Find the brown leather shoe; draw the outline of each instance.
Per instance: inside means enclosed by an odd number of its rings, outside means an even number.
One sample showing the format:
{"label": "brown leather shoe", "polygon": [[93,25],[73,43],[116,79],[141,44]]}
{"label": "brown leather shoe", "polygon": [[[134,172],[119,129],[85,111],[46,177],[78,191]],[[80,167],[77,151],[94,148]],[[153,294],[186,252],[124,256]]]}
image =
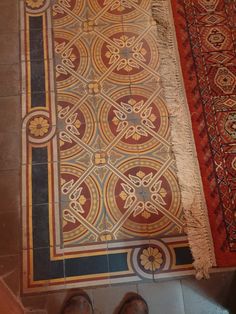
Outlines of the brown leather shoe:
{"label": "brown leather shoe", "polygon": [[76,294],[78,295],[74,295],[68,299],[63,308],[61,314],[91,314],[95,313],[93,311],[92,303],[89,297],[85,294]]}
{"label": "brown leather shoe", "polygon": [[138,295],[134,295],[126,300],[123,304],[118,314],[148,314],[149,312],[148,306],[146,302],[142,297]]}

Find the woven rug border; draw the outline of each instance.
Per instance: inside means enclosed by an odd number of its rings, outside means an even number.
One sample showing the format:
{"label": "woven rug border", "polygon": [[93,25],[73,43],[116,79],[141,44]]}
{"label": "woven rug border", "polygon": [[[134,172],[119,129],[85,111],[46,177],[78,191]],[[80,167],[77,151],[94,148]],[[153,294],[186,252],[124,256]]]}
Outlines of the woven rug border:
{"label": "woven rug border", "polygon": [[168,109],[172,118],[171,123],[173,150],[176,160],[178,176],[180,187],[187,228],[188,238],[194,261],[194,266],[196,270],[196,276],[199,280],[204,277],[208,277],[210,268],[216,265],[213,243],[206,204],[201,179],[199,165],[196,156],[196,147],[195,147],[190,114],[187,99],[185,92],[179,56],[172,9],[170,0],[153,0],[152,5],[153,15],[157,23],[159,38],[157,39],[162,59],[161,63],[166,65],[162,69],[161,77],[167,103]]}

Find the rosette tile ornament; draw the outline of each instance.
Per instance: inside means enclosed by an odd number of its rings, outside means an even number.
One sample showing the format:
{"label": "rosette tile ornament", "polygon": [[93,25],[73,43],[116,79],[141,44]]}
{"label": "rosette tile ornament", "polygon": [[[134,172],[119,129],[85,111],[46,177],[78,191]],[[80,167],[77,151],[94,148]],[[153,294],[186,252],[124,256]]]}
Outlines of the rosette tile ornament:
{"label": "rosette tile ornament", "polygon": [[149,247],[144,249],[143,250],[140,256],[140,262],[146,271],[156,271],[160,268],[163,263],[163,258],[162,254],[158,249],[158,248]]}
{"label": "rosette tile ornament", "polygon": [[144,62],[146,61],[145,56],[147,52],[145,48],[143,46],[143,42],[140,42],[136,43],[136,39],[135,36],[129,37],[125,35],[123,35],[119,38],[113,38],[114,44],[115,45],[107,45],[108,50],[105,55],[109,60],[109,64],[112,65],[118,61],[119,60],[120,60],[117,67],[117,71],[123,70],[127,72],[131,72],[134,68],[138,69],[141,67],[140,66],[137,61],[141,61]]}
{"label": "rosette tile ornament", "polygon": [[44,5],[45,0],[26,0],[26,2],[27,6],[33,9],[35,9],[39,8]]}
{"label": "rosette tile ornament", "polygon": [[42,137],[46,134],[48,133],[49,129],[49,125],[48,120],[42,117],[35,117],[34,119],[30,121],[29,125],[29,129],[31,134],[32,135],[36,137]]}

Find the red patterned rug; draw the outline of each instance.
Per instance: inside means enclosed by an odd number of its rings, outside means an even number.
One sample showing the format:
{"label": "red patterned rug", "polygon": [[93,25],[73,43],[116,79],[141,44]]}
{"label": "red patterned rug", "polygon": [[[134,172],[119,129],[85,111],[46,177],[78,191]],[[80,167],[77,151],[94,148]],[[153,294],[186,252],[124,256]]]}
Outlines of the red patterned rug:
{"label": "red patterned rug", "polygon": [[236,6],[235,1],[214,0],[172,0],[172,6],[185,88],[190,111],[195,142],[209,218],[214,245],[216,265],[223,267],[236,265],[236,225],[235,221],[236,197],[236,66],[235,50],[236,22]]}

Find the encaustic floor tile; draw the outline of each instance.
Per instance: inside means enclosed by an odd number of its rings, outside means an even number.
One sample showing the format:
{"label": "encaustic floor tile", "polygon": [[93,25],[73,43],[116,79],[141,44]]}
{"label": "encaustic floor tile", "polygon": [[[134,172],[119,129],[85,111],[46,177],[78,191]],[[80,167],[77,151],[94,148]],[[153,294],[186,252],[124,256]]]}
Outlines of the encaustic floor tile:
{"label": "encaustic floor tile", "polygon": [[[182,223],[182,213],[176,176],[169,147],[170,129],[166,105],[160,95],[159,74],[159,60],[152,25],[146,19],[142,25],[139,21],[149,8],[150,1],[115,2],[111,1],[73,1],[65,8],[65,1],[56,1],[53,6],[53,35],[48,49],[54,49],[51,53],[54,57],[50,76],[47,71],[48,61],[39,50],[45,32],[37,31],[38,43],[30,36],[23,37],[27,47],[33,47],[27,74],[24,78],[24,93],[32,97],[23,98],[24,123],[23,128],[23,193],[24,215],[23,219],[24,235],[24,291],[27,292],[100,285],[153,279],[154,271],[164,275],[175,271],[174,257],[183,255],[177,247],[186,247],[186,237],[184,231],[176,231]],[[49,101],[45,95],[51,90],[56,90],[53,101]],[[27,26],[28,33],[32,32],[39,19]]]}
{"label": "encaustic floor tile", "polygon": [[[52,259],[50,253],[50,248],[39,248],[37,249],[31,249],[23,250],[23,288],[26,293],[39,292],[44,292],[54,290],[55,282],[61,289],[65,289],[65,263],[63,255],[56,259]],[[40,281],[40,287],[36,284]]]}
{"label": "encaustic floor tile", "polygon": [[[100,201],[101,210],[98,214],[97,211],[90,209],[90,212],[87,212],[86,223],[84,220],[80,220],[80,224],[76,226],[77,225],[71,223],[69,230],[69,225],[65,226],[64,233],[64,248],[65,264],[66,286],[71,288],[76,287],[83,287],[86,281],[86,286],[96,286],[99,281],[100,285],[110,285],[110,266],[108,256],[108,247],[109,235],[108,228],[109,225],[106,212],[101,199]],[[77,233],[76,238],[72,239],[73,235],[73,231],[74,229],[74,234]],[[85,200],[90,204],[92,200]],[[88,231],[83,234],[81,233],[86,230]],[[94,222],[94,214],[96,217]],[[87,209],[83,206],[85,210]]]}

